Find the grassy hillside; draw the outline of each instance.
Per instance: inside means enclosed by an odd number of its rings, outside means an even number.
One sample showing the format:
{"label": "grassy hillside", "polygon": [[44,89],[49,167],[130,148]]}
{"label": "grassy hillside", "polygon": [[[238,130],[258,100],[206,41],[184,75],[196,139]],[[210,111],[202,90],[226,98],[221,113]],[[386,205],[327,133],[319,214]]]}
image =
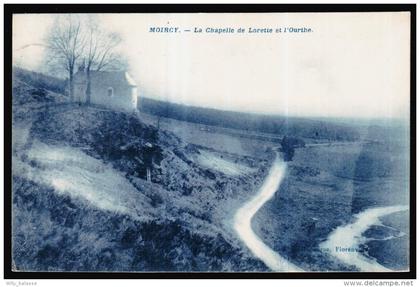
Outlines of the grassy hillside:
{"label": "grassy hillside", "polygon": [[52,92],[62,94],[66,94],[66,84],[67,84],[66,80],[57,78],[33,71],[31,71],[21,68],[17,67],[13,67],[13,76],[17,79],[19,79],[24,82],[36,89],[46,89]]}
{"label": "grassy hillside", "polygon": [[[49,90],[49,86],[43,85],[43,94],[34,96],[33,92],[39,89],[16,74],[13,83],[13,262],[15,270],[34,271],[137,271],[212,271],[267,270],[262,263],[252,257],[233,234],[226,221],[239,204],[254,190],[259,186],[269,164],[267,159],[243,157],[217,150],[184,142],[173,134],[160,130],[141,121],[137,114],[129,114],[111,111],[96,107],[67,103],[64,96]],[[146,169],[151,168],[151,181],[146,180]]]}

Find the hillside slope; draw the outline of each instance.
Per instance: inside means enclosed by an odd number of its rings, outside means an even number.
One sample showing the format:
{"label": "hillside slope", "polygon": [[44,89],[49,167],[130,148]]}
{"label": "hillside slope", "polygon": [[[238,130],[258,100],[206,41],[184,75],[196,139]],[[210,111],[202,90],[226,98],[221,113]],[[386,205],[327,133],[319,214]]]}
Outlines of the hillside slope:
{"label": "hillside slope", "polygon": [[[233,234],[228,223],[235,208],[259,186],[269,164],[268,160],[249,157],[243,157],[183,142],[174,135],[143,123],[138,115],[116,112],[93,106],[83,106],[67,103],[65,96],[51,91],[45,84],[41,91],[15,74],[13,85],[13,261],[15,270],[30,271],[243,271],[263,271],[267,268],[260,262],[252,257]],[[151,169],[151,181],[146,180],[147,168]]]}

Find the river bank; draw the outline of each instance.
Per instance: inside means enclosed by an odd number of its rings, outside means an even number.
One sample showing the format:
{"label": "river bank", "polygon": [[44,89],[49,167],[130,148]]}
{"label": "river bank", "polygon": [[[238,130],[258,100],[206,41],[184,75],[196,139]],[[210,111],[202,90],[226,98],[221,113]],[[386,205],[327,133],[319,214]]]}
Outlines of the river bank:
{"label": "river bank", "polygon": [[320,249],[330,254],[346,264],[356,266],[360,271],[367,272],[391,272],[393,270],[382,265],[374,258],[366,256],[367,255],[361,247],[365,243],[372,240],[389,240],[403,235],[398,232],[398,234],[380,238],[370,238],[364,235],[372,226],[382,226],[381,217],[408,210],[408,206],[388,206],[384,207],[370,208],[362,212],[355,215],[355,222],[339,227],[332,232],[326,241],[320,244]]}

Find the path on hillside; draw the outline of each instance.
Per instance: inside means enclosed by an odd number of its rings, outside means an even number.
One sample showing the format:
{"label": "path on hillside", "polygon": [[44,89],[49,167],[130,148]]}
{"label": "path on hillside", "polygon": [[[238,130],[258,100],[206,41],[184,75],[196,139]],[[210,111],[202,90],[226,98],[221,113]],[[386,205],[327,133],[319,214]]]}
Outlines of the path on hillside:
{"label": "path on hillside", "polygon": [[282,180],[283,180],[286,168],[286,164],[281,160],[278,152],[268,175],[258,193],[242,206],[236,213],[234,219],[234,229],[241,239],[256,257],[263,261],[267,266],[274,271],[281,272],[289,271],[292,272],[304,271],[293,264],[266,245],[255,233],[252,229],[251,224],[252,218],[261,207],[272,197],[279,187]]}

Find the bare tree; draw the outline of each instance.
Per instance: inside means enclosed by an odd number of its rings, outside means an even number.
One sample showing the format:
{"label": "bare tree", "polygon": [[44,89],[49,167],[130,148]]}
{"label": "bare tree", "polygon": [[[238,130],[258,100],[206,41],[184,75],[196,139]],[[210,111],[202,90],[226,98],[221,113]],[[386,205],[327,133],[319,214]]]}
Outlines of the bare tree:
{"label": "bare tree", "polygon": [[117,34],[108,32],[101,28],[97,23],[98,21],[96,17],[91,16],[87,18],[86,31],[86,47],[84,55],[87,81],[86,98],[86,102],[89,104],[91,100],[91,71],[100,71],[106,68],[111,68],[120,65],[120,56],[116,51],[117,46],[121,43],[121,39]]}
{"label": "bare tree", "polygon": [[83,36],[80,18],[76,15],[67,15],[63,16],[59,15],[55,20],[51,30],[46,39],[46,45],[49,52],[48,55],[50,59],[56,64],[65,69],[68,75],[68,79],[70,100],[74,101],[74,73],[78,59],[82,56],[85,44],[85,40]]}

